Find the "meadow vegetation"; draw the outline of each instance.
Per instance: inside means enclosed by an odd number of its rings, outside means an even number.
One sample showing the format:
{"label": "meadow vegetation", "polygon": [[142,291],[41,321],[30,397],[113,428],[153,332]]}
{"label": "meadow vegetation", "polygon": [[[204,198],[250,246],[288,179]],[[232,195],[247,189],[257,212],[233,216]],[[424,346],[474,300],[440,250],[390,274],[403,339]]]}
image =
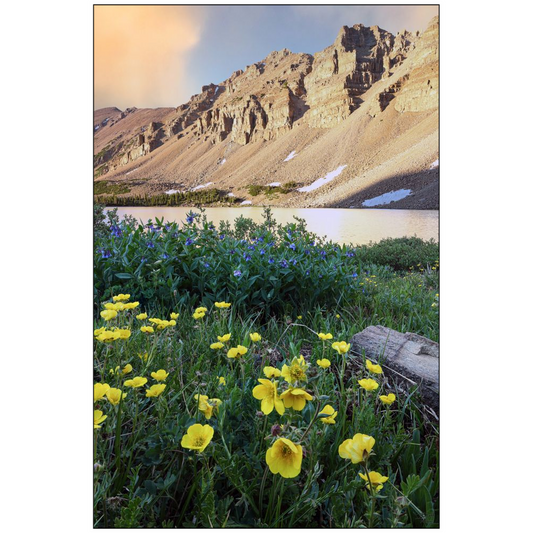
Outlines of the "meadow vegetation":
{"label": "meadow vegetation", "polygon": [[425,412],[416,389],[398,389],[385,363],[350,351],[350,338],[367,326],[380,324],[438,339],[438,244],[414,240],[388,241],[356,249],[327,242],[307,231],[303,220],[280,226],[266,209],[261,225],[241,216],[232,227],[222,222],[216,229],[202,213],[190,213],[181,225],[158,220],[140,224],[130,217],[120,222],[112,210],[106,219],[101,206],[95,206],[94,325],[94,527],[439,527],[438,420]]}

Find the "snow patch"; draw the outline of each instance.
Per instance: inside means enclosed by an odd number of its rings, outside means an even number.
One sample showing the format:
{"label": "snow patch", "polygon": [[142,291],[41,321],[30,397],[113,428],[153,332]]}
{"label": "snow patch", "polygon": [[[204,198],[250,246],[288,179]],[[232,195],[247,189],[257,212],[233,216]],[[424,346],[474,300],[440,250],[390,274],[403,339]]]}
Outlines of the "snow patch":
{"label": "snow patch", "polygon": [[137,171],[140,167],[138,167],[132,170],[127,172],[126,175],[128,175],[132,173],[133,172]]}
{"label": "snow patch", "polygon": [[314,181],[311,185],[297,189],[298,191],[303,192],[309,192],[317,189],[322,186],[331,181],[336,177],[341,174],[341,173],[348,165],[341,165],[335,170],[330,172],[325,176]]}
{"label": "snow patch", "polygon": [[172,190],[165,191],[165,194],[169,195],[174,194],[179,192],[181,191],[174,189],[170,189]]}
{"label": "snow patch", "polygon": [[98,126],[97,124],[94,129],[96,131],[100,128],[99,124]]}
{"label": "snow patch", "polygon": [[296,156],[296,151],[292,151],[287,157],[284,161],[285,162],[290,160]]}
{"label": "snow patch", "polygon": [[223,165],[226,161],[225,157],[219,164],[219,165]]}
{"label": "snow patch", "polygon": [[280,182],[274,182],[267,184],[272,187],[279,187],[281,185]]}
{"label": "snow patch", "polygon": [[252,203],[252,201],[248,200],[244,200],[246,201],[242,201],[240,205],[251,205]]}
{"label": "snow patch", "polygon": [[213,184],[213,182],[208,182],[208,183],[200,185],[197,186],[191,189],[193,191],[199,190],[200,189],[205,188]]}
{"label": "snow patch", "polygon": [[433,169],[439,167],[439,159],[436,160],[430,165],[429,169]]}
{"label": "snow patch", "polygon": [[218,92],[220,88],[218,85],[215,90],[215,94],[214,92],[215,96]]}
{"label": "snow patch", "polygon": [[227,196],[230,197],[235,197],[235,194],[233,193],[228,193]]}
{"label": "snow patch", "polygon": [[366,207],[370,207],[380,205],[388,204],[392,202],[400,200],[410,195],[412,190],[406,189],[401,189],[396,191],[392,191],[370,199],[363,201],[362,205]]}

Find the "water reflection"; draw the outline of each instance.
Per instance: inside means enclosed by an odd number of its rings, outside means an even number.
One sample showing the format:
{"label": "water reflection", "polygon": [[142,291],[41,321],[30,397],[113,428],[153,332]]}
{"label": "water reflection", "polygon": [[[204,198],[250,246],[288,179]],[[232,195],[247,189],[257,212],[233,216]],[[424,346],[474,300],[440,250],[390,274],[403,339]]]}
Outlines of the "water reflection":
{"label": "water reflection", "polygon": [[[280,223],[294,222],[293,216],[305,219],[309,230],[341,244],[365,244],[371,241],[376,242],[387,237],[417,236],[425,240],[432,238],[438,241],[438,230],[439,212],[434,210],[350,209],[306,208],[297,209],[284,208],[272,208],[273,217]],[[144,222],[150,219],[163,218],[167,221],[183,222],[191,208],[177,207],[120,207],[117,213],[122,217],[127,213]],[[220,221],[225,220],[232,222],[241,215],[252,219],[257,222],[263,221],[263,209],[259,207],[239,208],[224,208],[206,208],[206,216],[217,226]]]}

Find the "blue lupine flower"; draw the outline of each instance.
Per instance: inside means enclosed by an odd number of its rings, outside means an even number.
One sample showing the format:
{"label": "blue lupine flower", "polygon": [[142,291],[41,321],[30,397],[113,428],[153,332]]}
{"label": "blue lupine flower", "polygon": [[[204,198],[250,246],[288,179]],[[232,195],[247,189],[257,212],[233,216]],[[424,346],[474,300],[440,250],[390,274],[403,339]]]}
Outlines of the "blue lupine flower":
{"label": "blue lupine flower", "polygon": [[280,264],[282,268],[286,268],[288,265],[288,264],[286,260],[282,260],[280,263]]}
{"label": "blue lupine flower", "polygon": [[224,240],[225,239],[225,235],[223,234],[222,233],[219,237],[220,240]]}
{"label": "blue lupine flower", "polygon": [[310,251],[307,249],[305,249],[304,252],[307,256],[308,255],[310,254]]}
{"label": "blue lupine flower", "polygon": [[186,246],[188,246],[194,243],[194,240],[190,238],[187,238],[186,242],[185,243]]}
{"label": "blue lupine flower", "polygon": [[295,259],[293,259],[292,262],[293,265],[296,265],[297,264],[297,260]]}
{"label": "blue lupine flower", "polygon": [[315,245],[315,241],[313,240],[310,244],[310,246],[314,247]]}
{"label": "blue lupine flower", "polygon": [[101,251],[102,258],[108,258],[112,255],[110,251],[103,249]]}
{"label": "blue lupine flower", "polygon": [[264,255],[265,253],[265,249],[264,248],[260,250],[260,255]]}
{"label": "blue lupine flower", "polygon": [[169,257],[170,256],[166,253],[163,254],[163,259],[168,259]]}
{"label": "blue lupine flower", "polygon": [[255,246],[254,245],[250,245],[249,247],[248,245],[248,249],[251,250],[255,250]]}
{"label": "blue lupine flower", "polygon": [[327,256],[327,252],[324,250],[323,249],[320,253],[320,254],[322,257],[326,257]]}
{"label": "blue lupine flower", "polygon": [[293,243],[292,242],[289,246],[290,249],[294,250],[296,249],[296,245]]}
{"label": "blue lupine flower", "polygon": [[154,243],[152,241],[148,241],[146,245],[149,248],[154,248]]}
{"label": "blue lupine flower", "polygon": [[177,238],[178,236],[178,232],[174,232],[172,235],[173,238]]}
{"label": "blue lupine flower", "polygon": [[233,249],[229,251],[229,254],[235,254],[236,252],[237,251]]}
{"label": "blue lupine flower", "polygon": [[264,242],[264,237],[259,237],[257,240],[260,242]]}
{"label": "blue lupine flower", "polygon": [[165,230],[168,231],[170,228],[171,227],[170,224],[166,224],[165,226]]}
{"label": "blue lupine flower", "polygon": [[309,270],[306,271],[306,276],[309,276],[310,274]]}
{"label": "blue lupine flower", "polygon": [[233,273],[235,277],[239,277],[243,274],[242,273],[241,271],[237,269],[236,271],[235,269]]}
{"label": "blue lupine flower", "polygon": [[211,266],[206,262],[205,261],[204,266],[205,268],[209,268]]}
{"label": "blue lupine flower", "polygon": [[273,258],[269,258],[268,262],[269,264],[273,264],[275,262]]}
{"label": "blue lupine flower", "polygon": [[267,245],[267,246],[272,247],[273,247],[275,243],[273,242],[269,242]]}
{"label": "blue lupine flower", "polygon": [[141,263],[143,263],[147,261],[147,260],[144,256],[142,257],[141,258]]}
{"label": "blue lupine flower", "polygon": [[358,275],[355,271],[352,276],[353,278],[357,278],[358,276]]}
{"label": "blue lupine flower", "polygon": [[211,223],[210,222],[208,229],[213,230],[215,230],[215,226]]}
{"label": "blue lupine flower", "polygon": [[113,235],[117,237],[121,237],[122,235],[122,230],[116,225],[112,225],[111,227],[111,231]]}
{"label": "blue lupine flower", "polygon": [[251,256],[247,254],[243,254],[243,256],[245,260],[245,261],[249,261],[251,260]]}

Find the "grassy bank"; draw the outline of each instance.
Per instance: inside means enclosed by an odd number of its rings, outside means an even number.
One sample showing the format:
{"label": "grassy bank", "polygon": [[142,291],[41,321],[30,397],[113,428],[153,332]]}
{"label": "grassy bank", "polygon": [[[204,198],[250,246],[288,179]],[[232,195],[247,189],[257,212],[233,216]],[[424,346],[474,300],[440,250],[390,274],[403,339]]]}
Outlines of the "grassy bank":
{"label": "grassy bank", "polygon": [[[438,340],[438,246],[407,239],[354,249],[329,243],[307,232],[302,221],[279,227],[266,211],[263,225],[241,218],[233,229],[223,224],[217,230],[204,217],[191,215],[183,227],[158,221],[141,228],[133,221],[106,223],[98,213],[95,219],[95,427],[95,525],[99,527],[437,527],[438,523],[438,427],[423,412],[415,388],[408,393],[397,391],[386,368],[356,358],[342,343],[369,324],[382,324],[403,331],[413,331]],[[387,265],[385,249],[397,257]]]}

